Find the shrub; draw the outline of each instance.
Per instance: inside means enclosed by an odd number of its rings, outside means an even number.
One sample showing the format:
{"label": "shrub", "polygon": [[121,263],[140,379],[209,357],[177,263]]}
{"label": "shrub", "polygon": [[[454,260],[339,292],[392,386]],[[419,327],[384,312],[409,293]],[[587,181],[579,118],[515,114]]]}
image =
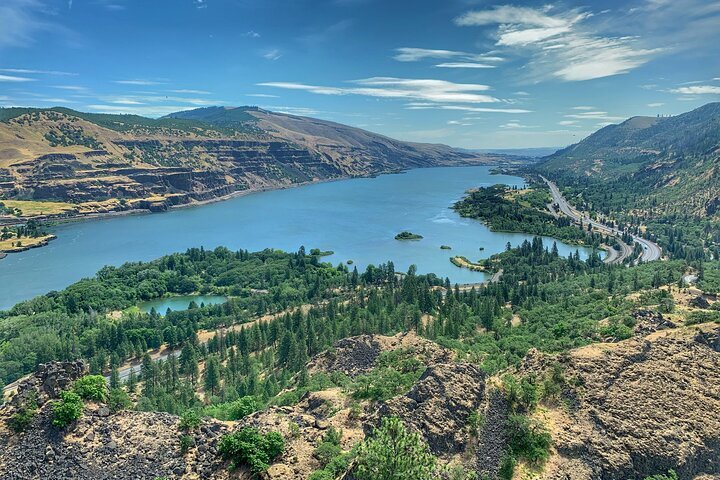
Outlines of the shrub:
{"label": "shrub", "polygon": [[220,441],[218,450],[223,459],[231,461],[230,468],[236,468],[241,465],[248,465],[253,473],[260,473],[268,469],[271,462],[281,454],[284,449],[284,440],[278,432],[260,433],[258,429],[247,427],[237,431],[223,436]]}
{"label": "shrub", "polygon": [[60,401],[54,403],[53,410],[53,425],[63,428],[79,418],[82,414],[84,406],[82,399],[78,394],[73,391],[65,391],[60,393]]}
{"label": "shrub", "polygon": [[187,410],[181,414],[179,426],[180,430],[186,431],[190,431],[195,429],[199,427],[202,420],[196,410]]}
{"label": "shrub", "polygon": [[357,468],[354,472],[354,476],[359,480],[392,480],[399,479],[428,480],[432,478],[436,461],[435,457],[431,454],[427,445],[416,432],[409,432],[397,417],[386,417],[382,419],[381,425],[374,433],[374,437],[360,445],[357,458]]}
{"label": "shrub", "polygon": [[322,441],[314,451],[313,455],[320,463],[324,467],[330,463],[334,458],[339,456],[343,453],[340,445],[342,437],[342,431],[338,430],[333,427],[330,427],[325,434]]}
{"label": "shrub", "polygon": [[522,415],[509,415],[507,425],[507,430],[509,441],[509,446],[513,455],[527,459],[530,463],[541,463],[547,460],[552,441],[550,433],[538,422],[530,419]]}
{"label": "shrub", "polygon": [[111,411],[115,412],[127,409],[131,407],[132,403],[128,394],[122,389],[118,388],[111,390],[108,396],[108,404]]}
{"label": "shrub", "polygon": [[192,447],[196,444],[192,436],[190,435],[185,434],[180,437],[180,450],[183,455]]}
{"label": "shrub", "polygon": [[100,375],[87,375],[77,380],[74,384],[72,390],[83,399],[104,402],[108,396],[108,387],[104,377]]}
{"label": "shrub", "polygon": [[12,430],[17,433],[24,431],[28,428],[37,414],[37,405],[35,396],[31,395],[23,405],[19,408],[17,412],[8,419],[8,427]]}
{"label": "shrub", "polygon": [[659,474],[645,477],[645,479],[643,480],[678,480],[678,476],[674,470],[670,469],[671,470],[668,470],[667,474]]}
{"label": "shrub", "polygon": [[229,405],[229,414],[230,420],[239,420],[248,415],[258,410],[259,408],[258,402],[251,396],[245,396],[233,402]]}

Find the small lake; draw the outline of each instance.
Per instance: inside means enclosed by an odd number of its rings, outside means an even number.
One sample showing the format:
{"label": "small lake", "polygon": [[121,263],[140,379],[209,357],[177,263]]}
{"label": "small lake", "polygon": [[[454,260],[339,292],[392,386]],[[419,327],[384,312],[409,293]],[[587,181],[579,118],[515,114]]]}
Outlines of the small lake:
{"label": "small lake", "polygon": [[138,305],[139,309],[146,313],[150,313],[153,308],[161,315],[165,315],[168,308],[174,311],[187,310],[191,302],[195,302],[199,307],[202,303],[206,306],[220,304],[227,302],[227,297],[214,295],[181,295],[151,300]]}
{"label": "small lake", "polygon": [[[251,194],[216,203],[157,214],[118,217],[59,225],[50,230],[59,237],[47,246],[12,255],[0,261],[0,309],[6,309],[18,302],[54,290],[59,290],[82,278],[92,276],[104,265],[119,265],[128,261],[147,261],[166,254],[201,246],[211,249],[222,245],[234,250],[242,248],[255,251],[270,247],[295,252],[300,246],[335,251],[334,255],[322,259],[337,264],[351,259],[361,272],[367,265],[393,261],[398,271],[406,271],[411,264],[416,264],[420,273],[433,272],[456,283],[483,282],[485,274],[455,267],[448,259],[453,255],[464,255],[473,262],[504,250],[507,242],[517,246],[532,235],[490,232],[481,222],[462,218],[449,208],[469,188],[502,184],[523,186],[523,179],[513,176],[489,174],[490,167],[419,168],[400,174],[322,183],[296,188]],[[399,241],[394,239],[396,234],[405,230],[422,235],[424,239],[417,241]],[[576,248],[558,243],[560,253],[565,256]],[[453,250],[441,250],[440,245],[449,245]]]}

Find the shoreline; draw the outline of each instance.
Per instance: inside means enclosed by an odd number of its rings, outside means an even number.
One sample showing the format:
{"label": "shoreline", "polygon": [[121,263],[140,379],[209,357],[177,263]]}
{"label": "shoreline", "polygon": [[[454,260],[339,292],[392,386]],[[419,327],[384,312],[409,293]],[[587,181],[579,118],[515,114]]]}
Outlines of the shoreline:
{"label": "shoreline", "polygon": [[[44,224],[61,225],[79,222],[105,220],[119,217],[167,213],[177,209],[193,208],[221,202],[253,194],[273,191],[286,190],[313,185],[354,179],[373,178],[383,175],[403,174],[410,170],[432,168],[487,167],[491,169],[498,165],[480,164],[448,165],[441,165],[392,170],[371,173],[366,175],[359,175],[322,179],[284,185],[270,186],[241,190],[237,190],[227,194],[202,200],[191,200],[190,202],[176,205],[171,205],[164,211],[153,211],[147,208],[141,209],[137,208],[119,211],[102,212],[53,217],[42,216],[28,217],[0,218],[0,227],[22,224],[30,220],[35,220]],[[0,252],[0,261],[10,254],[22,252],[10,252],[4,254]]]}

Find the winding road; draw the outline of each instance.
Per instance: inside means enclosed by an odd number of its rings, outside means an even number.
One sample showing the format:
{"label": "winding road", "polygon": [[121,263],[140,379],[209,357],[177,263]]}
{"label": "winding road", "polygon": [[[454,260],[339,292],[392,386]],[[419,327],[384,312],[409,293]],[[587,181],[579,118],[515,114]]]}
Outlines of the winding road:
{"label": "winding road", "polygon": [[[541,177],[550,189],[553,200],[558,206],[560,211],[578,223],[582,222],[585,225],[589,225],[593,228],[607,235],[612,235],[616,237],[621,248],[619,252],[611,248],[606,259],[606,263],[622,263],[626,258],[632,254],[633,248],[620,240],[622,232],[617,229],[591,219],[570,205],[562,195],[555,183],[542,176]],[[632,234],[633,241],[639,244],[644,249],[639,259],[645,262],[660,260],[662,253],[661,248],[654,242]]]}

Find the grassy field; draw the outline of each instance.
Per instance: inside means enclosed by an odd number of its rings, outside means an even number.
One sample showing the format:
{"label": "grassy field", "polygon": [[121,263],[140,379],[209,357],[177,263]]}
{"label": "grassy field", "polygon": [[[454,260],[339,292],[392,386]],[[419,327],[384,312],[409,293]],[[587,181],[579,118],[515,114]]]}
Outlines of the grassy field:
{"label": "grassy field", "polygon": [[[52,235],[45,235],[47,236],[35,237],[19,237],[21,238],[14,237],[4,240],[0,240],[0,252],[12,252],[21,251],[28,248],[32,248],[43,244],[55,237]],[[22,244],[19,246],[17,245],[18,241]]]}
{"label": "grassy field", "polygon": [[30,217],[40,215],[46,215],[59,214],[75,210],[75,206],[71,204],[63,202],[39,201],[9,200],[0,200],[7,208],[18,209],[22,212],[21,217]]}

